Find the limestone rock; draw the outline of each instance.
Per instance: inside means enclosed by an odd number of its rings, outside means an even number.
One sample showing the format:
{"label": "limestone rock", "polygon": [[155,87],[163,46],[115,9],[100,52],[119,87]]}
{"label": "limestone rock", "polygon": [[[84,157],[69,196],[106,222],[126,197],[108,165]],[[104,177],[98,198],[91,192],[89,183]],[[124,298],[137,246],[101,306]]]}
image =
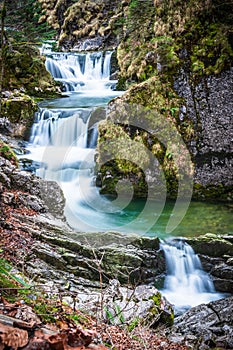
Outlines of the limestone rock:
{"label": "limestone rock", "polygon": [[229,349],[233,348],[233,297],[227,298],[215,301],[208,304],[203,304],[191,309],[184,314],[175,319],[174,325],[171,330],[172,334],[179,334],[195,349],[199,349],[201,350],[213,348],[220,348]]}

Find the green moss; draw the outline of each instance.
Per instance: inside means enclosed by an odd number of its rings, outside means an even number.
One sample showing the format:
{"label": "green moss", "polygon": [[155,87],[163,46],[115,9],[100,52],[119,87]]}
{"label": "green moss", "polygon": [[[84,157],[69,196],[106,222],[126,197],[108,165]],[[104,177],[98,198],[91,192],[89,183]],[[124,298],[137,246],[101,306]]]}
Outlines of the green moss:
{"label": "green moss", "polygon": [[161,311],[162,296],[160,292],[158,292],[158,293],[150,297],[149,299],[153,300],[155,306],[150,309],[150,313],[157,318],[158,313],[160,312],[160,319],[158,320],[164,324],[165,324],[170,327],[171,326],[173,325],[174,321],[174,311],[171,306],[168,310]]}
{"label": "green moss", "polygon": [[[174,91],[174,76],[178,75],[181,68],[185,69],[192,85],[199,83],[200,79],[209,74],[218,74],[232,65],[233,56],[231,34],[232,13],[230,4],[213,2],[204,3],[199,0],[193,0],[184,6],[183,2],[174,0],[156,1],[142,1],[131,0],[126,15],[125,25],[127,29],[123,38],[117,50],[117,56],[120,69],[119,78],[119,87],[128,90],[119,100],[131,104],[136,104],[155,111],[162,119],[171,121],[176,127],[178,132],[188,147],[197,134],[198,128],[187,114],[182,121],[179,119],[180,109],[185,103]],[[139,136],[144,146],[148,148],[159,161],[166,179],[166,187],[170,197],[175,198],[177,194],[179,175],[174,157],[169,147],[167,149],[158,141],[153,133],[145,135],[139,130]],[[113,193],[118,180],[130,177],[129,172],[133,170],[133,166],[120,159],[113,162],[107,162],[100,171],[104,173],[104,194],[110,189]],[[202,187],[194,186],[194,198],[212,200],[219,198],[229,200],[231,195],[229,189],[214,185]],[[140,169],[134,169],[133,178],[137,178],[138,193],[142,192],[147,193],[145,181],[139,182]],[[135,136],[131,129],[124,127],[124,131],[133,141]],[[147,130],[150,123],[148,116],[143,116]],[[111,135],[103,130],[102,136],[106,135],[106,139],[111,142]],[[111,117],[117,124],[119,117]],[[118,99],[114,105],[119,106]],[[102,150],[100,148],[100,159]]]}
{"label": "green moss", "polygon": [[233,199],[233,186],[226,186],[221,184],[215,185],[210,185],[204,186],[198,183],[194,183],[193,195],[193,199],[208,201],[220,201],[225,202],[232,201]]}
{"label": "green moss", "polygon": [[[39,50],[35,47],[31,45],[27,44],[22,44],[12,43],[12,49],[7,51],[7,55],[5,64],[4,69],[4,73],[3,88],[9,90],[13,90],[15,89],[23,91],[31,96],[35,96],[39,97],[44,96],[49,97],[59,93],[59,87],[45,67],[44,62],[45,59],[40,55]],[[1,67],[1,60],[0,62],[0,69]]]}
{"label": "green moss", "polygon": [[160,306],[161,304],[161,297],[162,297],[160,293],[158,292],[157,294],[150,297],[149,299],[154,300],[152,301],[156,304],[154,305]]}
{"label": "green moss", "polygon": [[1,140],[0,141],[0,156],[8,160],[12,163],[18,166],[18,160],[13,150],[5,143]]}
{"label": "green moss", "polygon": [[[130,2],[127,24],[128,34],[121,43],[118,48],[118,58],[121,71],[120,76],[130,81],[143,81],[154,75],[163,74],[169,79],[170,75],[176,73],[183,64],[187,67],[196,78],[207,74],[219,74],[222,70],[231,66],[232,62],[233,52],[231,42],[232,9],[230,3],[218,4],[215,2],[206,4],[199,0],[194,0],[184,5],[182,2],[173,0],[157,1],[150,1],[140,2],[140,7],[136,0]],[[147,62],[147,55],[150,53],[154,60]],[[158,72],[158,63],[160,67]]]}

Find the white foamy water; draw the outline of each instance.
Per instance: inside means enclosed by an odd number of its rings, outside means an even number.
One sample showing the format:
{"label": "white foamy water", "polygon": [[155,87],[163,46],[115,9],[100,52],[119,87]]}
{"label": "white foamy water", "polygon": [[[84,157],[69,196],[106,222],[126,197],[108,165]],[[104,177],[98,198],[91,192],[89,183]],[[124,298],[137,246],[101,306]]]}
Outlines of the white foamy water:
{"label": "white foamy water", "polygon": [[221,293],[217,293],[210,277],[203,269],[199,258],[190,245],[188,245],[183,239],[174,239],[160,244],[164,252],[166,261],[167,272],[164,284],[164,289],[160,292],[173,304],[174,304],[177,310],[187,309],[203,303],[207,303],[213,300],[217,300],[223,296]]}

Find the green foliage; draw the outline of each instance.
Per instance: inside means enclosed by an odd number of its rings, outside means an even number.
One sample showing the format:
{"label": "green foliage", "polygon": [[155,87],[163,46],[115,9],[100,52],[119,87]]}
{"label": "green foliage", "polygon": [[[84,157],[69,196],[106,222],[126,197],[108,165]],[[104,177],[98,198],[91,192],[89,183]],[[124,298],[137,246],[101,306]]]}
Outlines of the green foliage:
{"label": "green foliage", "polygon": [[55,303],[57,302],[51,302],[51,298],[47,299],[47,298],[43,296],[37,298],[32,302],[33,301],[29,300],[28,301],[35,310],[38,316],[39,316],[46,322],[50,322],[54,323],[56,320],[56,316],[57,314],[60,310],[60,306]]}
{"label": "green foliage", "polygon": [[136,9],[139,5],[139,1],[137,0],[131,0],[130,4],[129,5],[129,9],[132,10]]}
{"label": "green foliage", "polygon": [[112,312],[105,306],[104,305],[104,310],[106,314],[107,322],[108,320],[111,324],[113,322],[115,317],[114,316]]}
{"label": "green foliage", "polygon": [[26,289],[30,286],[24,281],[24,279],[17,276],[12,272],[13,268],[11,264],[6,260],[2,258],[0,258],[0,283],[1,293],[5,296],[11,296],[11,297],[16,294],[17,294],[17,288],[20,288],[25,287]]}
{"label": "green foliage", "polygon": [[111,311],[107,306],[104,306],[104,309],[107,321],[112,324],[118,323],[123,324],[125,323],[125,319],[122,311],[119,305],[115,303],[114,306],[114,310]]}
{"label": "green foliage", "polygon": [[137,317],[136,318],[135,317],[129,325],[128,325],[127,329],[130,333],[131,332],[138,326],[140,319],[141,318]]}
{"label": "green foliage", "polygon": [[15,40],[19,42],[31,41],[34,42],[40,42],[46,40],[53,39],[56,35],[56,31],[52,28],[45,22],[39,24],[39,19],[43,13],[41,5],[38,1],[30,0],[22,0],[19,4],[15,5],[14,1],[8,2],[6,12],[6,22],[7,34]]}

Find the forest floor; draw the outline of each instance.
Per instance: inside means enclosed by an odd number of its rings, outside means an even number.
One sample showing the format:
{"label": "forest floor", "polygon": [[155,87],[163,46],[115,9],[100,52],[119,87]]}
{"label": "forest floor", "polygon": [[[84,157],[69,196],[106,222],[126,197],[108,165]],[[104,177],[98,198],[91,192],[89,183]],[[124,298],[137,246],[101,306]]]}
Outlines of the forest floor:
{"label": "forest floor", "polygon": [[51,296],[40,286],[28,284],[23,276],[18,273],[23,270],[24,261],[28,254],[32,253],[34,239],[24,227],[24,223],[17,218],[18,214],[26,216],[38,215],[33,210],[25,208],[18,199],[21,192],[6,188],[0,184],[0,194],[1,198],[0,205],[1,212],[0,225],[0,350],[8,349],[35,350],[45,350],[49,349],[62,350],[107,349],[124,350],[151,349],[170,350],[174,349],[185,350],[186,346],[172,342],[164,336],[159,335],[158,330],[145,327],[139,324],[124,325],[118,326],[108,324],[77,309],[73,309],[62,301],[62,298]]}

